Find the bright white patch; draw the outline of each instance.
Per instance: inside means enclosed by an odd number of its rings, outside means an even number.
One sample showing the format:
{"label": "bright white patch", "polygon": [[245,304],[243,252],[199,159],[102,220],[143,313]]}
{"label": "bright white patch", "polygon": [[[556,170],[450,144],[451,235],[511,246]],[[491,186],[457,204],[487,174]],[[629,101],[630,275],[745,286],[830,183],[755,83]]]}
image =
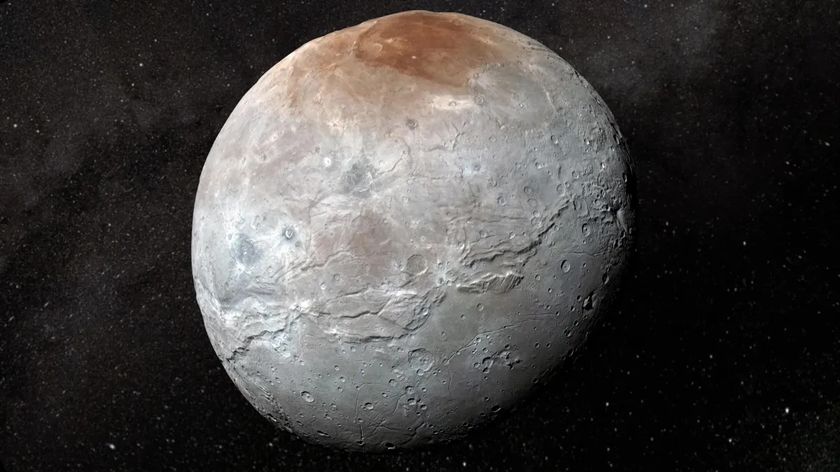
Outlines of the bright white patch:
{"label": "bright white patch", "polygon": [[448,110],[461,110],[475,107],[476,105],[472,98],[457,98],[453,96],[442,95],[433,97],[430,105],[434,108]]}

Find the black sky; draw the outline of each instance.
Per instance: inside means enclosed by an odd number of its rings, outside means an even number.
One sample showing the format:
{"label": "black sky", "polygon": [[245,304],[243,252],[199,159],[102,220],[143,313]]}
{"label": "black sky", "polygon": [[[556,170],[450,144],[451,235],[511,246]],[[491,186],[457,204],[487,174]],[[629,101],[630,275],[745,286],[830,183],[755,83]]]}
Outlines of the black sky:
{"label": "black sky", "polygon": [[[482,470],[840,470],[840,259],[837,242],[840,219],[840,4],[833,1],[447,1],[237,2],[31,1],[0,1],[0,465],[7,470]],[[420,451],[386,455],[347,454],[303,443],[267,423],[237,391],[211,349],[194,296],[189,254],[193,200],[202,165],[216,134],[241,96],[267,69],[308,40],[373,17],[413,8],[467,13],[504,24],[537,39],[567,59],[604,96],[628,140],[636,165],[639,212],[635,254],[617,307],[569,368],[510,414],[463,441]]]}

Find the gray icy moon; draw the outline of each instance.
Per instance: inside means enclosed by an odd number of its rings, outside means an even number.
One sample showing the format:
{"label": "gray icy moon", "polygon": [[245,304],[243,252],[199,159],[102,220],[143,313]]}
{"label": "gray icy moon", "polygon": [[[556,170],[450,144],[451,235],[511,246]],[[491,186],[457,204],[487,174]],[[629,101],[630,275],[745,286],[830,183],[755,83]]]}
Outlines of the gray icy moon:
{"label": "gray icy moon", "polygon": [[357,450],[405,448],[456,438],[517,402],[579,347],[610,297],[626,257],[633,215],[628,154],[610,111],[592,87],[565,61],[536,41],[498,24],[459,14],[411,11],[371,20],[305,43],[265,73],[240,101],[218,135],[203,168],[195,202],[192,239],[192,265],[197,298],[211,344],[235,384],[251,404],[272,422],[313,442]]}

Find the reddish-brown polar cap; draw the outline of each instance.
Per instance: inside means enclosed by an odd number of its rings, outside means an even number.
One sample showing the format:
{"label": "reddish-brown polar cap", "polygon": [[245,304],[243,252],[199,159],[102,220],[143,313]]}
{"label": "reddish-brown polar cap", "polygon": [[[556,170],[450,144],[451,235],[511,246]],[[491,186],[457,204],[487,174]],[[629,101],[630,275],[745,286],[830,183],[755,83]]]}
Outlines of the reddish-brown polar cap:
{"label": "reddish-brown polar cap", "polygon": [[454,87],[463,87],[475,69],[488,64],[501,61],[505,55],[504,43],[499,43],[499,35],[475,19],[452,13],[434,13],[422,11],[388,16],[374,22],[359,34],[352,48],[353,56],[370,67],[387,67],[402,74]]}
{"label": "reddish-brown polar cap", "polygon": [[290,57],[291,72],[287,89],[291,94],[288,98],[293,105],[300,97],[296,95],[306,90],[302,83],[316,75],[322,87],[344,90],[348,95],[360,97],[370,96],[370,92],[384,87],[408,98],[415,92],[425,92],[454,94],[467,93],[469,79],[484,66],[515,60],[522,51],[521,35],[494,23],[455,13],[440,13],[424,11],[407,11],[372,20],[332,33],[307,44]]}

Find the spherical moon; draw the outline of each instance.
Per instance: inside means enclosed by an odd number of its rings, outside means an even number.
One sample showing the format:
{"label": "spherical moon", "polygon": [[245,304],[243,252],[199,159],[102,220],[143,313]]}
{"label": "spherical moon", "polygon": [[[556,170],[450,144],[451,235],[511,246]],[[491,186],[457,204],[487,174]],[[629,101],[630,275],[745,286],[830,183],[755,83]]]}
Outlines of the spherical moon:
{"label": "spherical moon", "polygon": [[269,420],[311,441],[350,449],[375,450],[409,447],[457,437],[516,402],[580,346],[612,290],[624,262],[633,213],[628,189],[629,161],[611,113],[594,90],[569,64],[539,43],[506,27],[460,14],[412,11],[372,20],[308,42],[273,67],[245,94],[219,133],[202,172],[194,209],[192,263],[196,292],[209,338],[229,375],[250,403]]}

